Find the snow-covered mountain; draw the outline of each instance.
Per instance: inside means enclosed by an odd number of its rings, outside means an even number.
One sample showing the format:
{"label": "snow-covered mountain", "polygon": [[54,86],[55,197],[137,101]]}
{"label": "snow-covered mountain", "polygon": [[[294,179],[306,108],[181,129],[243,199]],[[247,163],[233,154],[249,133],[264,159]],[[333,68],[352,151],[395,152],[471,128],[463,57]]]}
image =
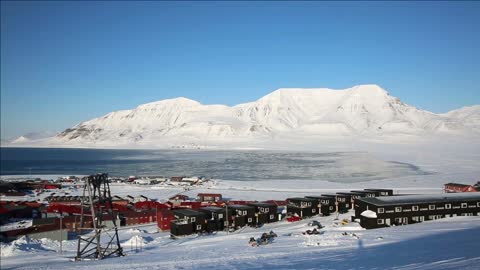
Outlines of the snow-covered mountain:
{"label": "snow-covered mountain", "polygon": [[113,112],[101,117],[86,121],[66,130],[49,140],[49,143],[60,145],[124,145],[135,144],[144,145],[155,144],[160,141],[169,141],[177,143],[206,143],[217,140],[232,141],[239,139],[246,141],[261,139],[267,140],[280,136],[288,136],[294,138],[322,136],[355,136],[412,135],[419,136],[435,134],[474,134],[480,132],[480,106],[467,107],[444,114],[436,114],[407,105],[377,85],[362,85],[343,90],[335,90],[323,88],[311,89],[279,89],[253,102],[237,105],[232,107],[221,105],[203,105],[196,101],[185,98],[170,99],[141,105],[134,109]]}
{"label": "snow-covered mountain", "polygon": [[5,143],[10,143],[17,144],[28,143],[34,141],[35,141],[54,136],[58,134],[58,132],[48,131],[44,131],[40,132],[31,132],[15,138],[5,140]]}

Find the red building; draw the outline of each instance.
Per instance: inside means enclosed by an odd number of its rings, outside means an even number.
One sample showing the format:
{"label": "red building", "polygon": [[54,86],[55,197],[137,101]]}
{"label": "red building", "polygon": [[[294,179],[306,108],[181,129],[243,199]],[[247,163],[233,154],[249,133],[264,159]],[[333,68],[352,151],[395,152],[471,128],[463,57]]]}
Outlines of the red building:
{"label": "red building", "polygon": [[171,221],[175,219],[172,211],[165,209],[161,209],[163,210],[159,210],[157,214],[157,224],[158,228],[162,231],[166,231],[170,230],[171,226]]}
{"label": "red building", "polygon": [[473,185],[469,185],[454,183],[448,183],[444,185],[444,192],[446,193],[465,192],[476,192],[480,191],[479,187]]}

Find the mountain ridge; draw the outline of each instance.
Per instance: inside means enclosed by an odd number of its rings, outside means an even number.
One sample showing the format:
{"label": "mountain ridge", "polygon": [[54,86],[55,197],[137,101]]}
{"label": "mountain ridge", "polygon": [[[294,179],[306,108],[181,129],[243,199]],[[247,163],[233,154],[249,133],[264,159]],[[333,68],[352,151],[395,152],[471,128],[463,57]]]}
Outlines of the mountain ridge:
{"label": "mountain ridge", "polygon": [[254,141],[258,139],[268,140],[280,136],[289,136],[293,138],[301,138],[307,136],[330,136],[337,137],[360,136],[371,137],[389,135],[428,136],[435,134],[459,135],[480,133],[480,106],[465,107],[442,114],[437,114],[411,106],[392,96],[384,89],[377,85],[369,84],[338,90],[326,88],[280,88],[254,101],[231,106],[218,104],[206,105],[194,100],[183,97],[163,100],[142,104],[131,110],[114,111],[103,116],[85,121],[65,130],[57,135],[40,142],[49,144],[64,145],[78,144],[83,145],[121,145],[132,144],[155,145],[158,141],[181,143],[199,142],[211,143],[217,140],[229,141],[241,138],[246,141]]}

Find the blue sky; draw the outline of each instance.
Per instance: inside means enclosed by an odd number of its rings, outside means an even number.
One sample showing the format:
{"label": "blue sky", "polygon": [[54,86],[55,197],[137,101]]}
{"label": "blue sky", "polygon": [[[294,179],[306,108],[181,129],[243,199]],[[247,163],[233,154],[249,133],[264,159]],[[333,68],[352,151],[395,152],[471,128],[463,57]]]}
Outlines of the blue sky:
{"label": "blue sky", "polygon": [[480,104],[480,36],[477,31],[480,24],[480,3],[476,2],[287,2],[131,2],[124,1],[86,2],[65,1],[53,2],[9,2],[1,1],[1,129],[2,139],[30,132],[46,130],[59,131],[83,121],[116,110],[133,108],[140,104],[162,99],[183,96],[208,104],[218,103],[231,105],[252,101],[280,87],[315,87],[346,88],[358,84],[375,83],[385,88],[393,95],[412,105],[435,112],[442,112],[468,105]]}

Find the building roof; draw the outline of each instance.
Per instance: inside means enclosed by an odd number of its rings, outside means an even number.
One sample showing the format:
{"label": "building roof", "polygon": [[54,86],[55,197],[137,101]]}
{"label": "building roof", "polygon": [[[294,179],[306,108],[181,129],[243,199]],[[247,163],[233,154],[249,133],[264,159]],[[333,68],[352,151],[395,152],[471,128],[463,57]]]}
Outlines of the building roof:
{"label": "building roof", "polygon": [[174,215],[176,213],[187,216],[195,216],[204,215],[204,213],[195,210],[189,209],[184,208],[182,209],[177,209],[173,210]]}
{"label": "building roof", "polygon": [[206,206],[208,207],[203,207],[198,209],[201,210],[205,211],[218,213],[219,212],[224,212],[225,210],[224,208],[212,206]]}
{"label": "building roof", "polygon": [[394,205],[405,204],[428,203],[442,202],[457,201],[472,201],[480,200],[480,193],[441,193],[443,194],[413,195],[401,195],[384,197],[364,198],[358,200],[377,205],[381,206],[384,205]]}
{"label": "building roof", "polygon": [[228,205],[228,208],[234,209],[238,209],[253,210],[254,208],[253,206],[245,205],[240,205],[237,204],[233,205]]}
{"label": "building roof", "polygon": [[318,201],[316,199],[304,197],[296,197],[294,198],[287,198],[287,200],[294,200],[301,201],[314,202]]}
{"label": "building roof", "polygon": [[222,195],[218,193],[198,193],[197,196],[219,196],[221,197]]}
{"label": "building roof", "polygon": [[375,191],[369,190],[353,190],[349,192],[354,193],[360,193],[364,194],[369,193],[375,193]]}
{"label": "building roof", "polygon": [[273,207],[277,205],[273,203],[263,202],[255,202],[247,204],[253,206],[268,207]]}
{"label": "building roof", "polygon": [[363,189],[366,191],[392,191],[393,193],[393,189],[380,189],[376,188],[370,189],[371,188],[367,189]]}

